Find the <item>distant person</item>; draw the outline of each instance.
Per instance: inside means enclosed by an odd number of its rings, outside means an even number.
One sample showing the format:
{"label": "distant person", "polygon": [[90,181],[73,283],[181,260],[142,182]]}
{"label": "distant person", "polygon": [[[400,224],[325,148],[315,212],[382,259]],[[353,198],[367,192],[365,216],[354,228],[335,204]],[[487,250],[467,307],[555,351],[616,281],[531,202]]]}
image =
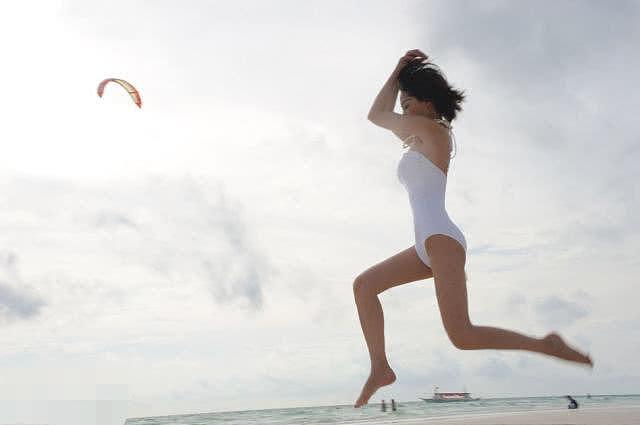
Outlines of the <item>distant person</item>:
{"label": "distant person", "polygon": [[[402,57],[376,97],[367,117],[369,121],[394,133],[409,148],[400,158],[397,169],[398,178],[408,193],[413,216],[415,244],[360,273],[354,280],[353,288],[359,319],[370,357],[370,372],[354,405],[358,407],[364,405],[379,388],[393,383],[397,379],[385,353],[384,316],[378,295],[392,287],[433,277],[438,304],[444,327],[454,347],[463,350],[500,349],[505,350],[526,350],[592,366],[591,358],[571,347],[554,331],[538,338],[501,328],[477,325],[471,321],[468,312],[467,279],[465,268],[467,248],[465,236],[449,216],[445,208],[445,193],[448,169],[453,148],[451,123],[462,109],[461,104],[465,97],[462,91],[452,88],[438,67],[419,49],[409,51]],[[370,74],[370,58],[357,62],[352,65]],[[394,113],[399,91],[402,114]],[[370,152],[372,148],[362,145],[363,152]],[[539,217],[540,222],[544,222],[547,217]],[[488,234],[497,230],[487,229]]]}
{"label": "distant person", "polygon": [[569,399],[568,409],[577,409],[579,406],[576,400],[574,399],[569,395],[567,395],[566,398]]}
{"label": "distant person", "polygon": [[394,399],[391,400],[392,411],[396,411],[396,404]]}
{"label": "distant person", "polygon": [[386,412],[386,404],[384,399],[383,398],[381,405],[381,410],[382,412]]}

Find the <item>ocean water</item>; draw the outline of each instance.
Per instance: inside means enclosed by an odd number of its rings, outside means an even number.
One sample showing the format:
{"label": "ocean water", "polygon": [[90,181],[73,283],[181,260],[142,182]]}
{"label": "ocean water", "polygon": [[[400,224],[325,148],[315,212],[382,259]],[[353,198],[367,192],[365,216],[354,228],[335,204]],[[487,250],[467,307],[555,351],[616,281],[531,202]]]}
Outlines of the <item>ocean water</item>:
{"label": "ocean water", "polygon": [[[438,403],[420,401],[396,402],[397,410],[393,412],[388,403],[386,412],[382,412],[380,404],[368,405],[360,409],[355,409],[350,405],[326,406],[208,413],[127,419],[125,425],[247,425],[255,424],[266,425],[286,425],[303,424],[307,425],[334,424],[383,424],[387,423],[408,424],[422,420],[461,415],[478,415],[505,412],[514,412],[567,409],[568,400],[562,396],[548,397],[499,398],[482,399],[474,401]],[[640,395],[607,395],[577,396],[572,395],[582,408],[605,407],[640,406]]]}

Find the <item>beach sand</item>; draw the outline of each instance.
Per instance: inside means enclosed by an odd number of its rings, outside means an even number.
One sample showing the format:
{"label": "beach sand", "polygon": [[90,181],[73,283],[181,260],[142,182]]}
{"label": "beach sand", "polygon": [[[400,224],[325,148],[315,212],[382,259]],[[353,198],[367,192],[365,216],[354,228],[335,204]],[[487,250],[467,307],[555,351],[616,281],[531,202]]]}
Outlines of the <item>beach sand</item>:
{"label": "beach sand", "polygon": [[605,408],[589,408],[573,410],[556,410],[529,412],[494,414],[466,416],[458,416],[454,418],[435,418],[427,420],[416,421],[417,424],[431,425],[435,424],[452,425],[640,425],[640,407],[609,407]]}

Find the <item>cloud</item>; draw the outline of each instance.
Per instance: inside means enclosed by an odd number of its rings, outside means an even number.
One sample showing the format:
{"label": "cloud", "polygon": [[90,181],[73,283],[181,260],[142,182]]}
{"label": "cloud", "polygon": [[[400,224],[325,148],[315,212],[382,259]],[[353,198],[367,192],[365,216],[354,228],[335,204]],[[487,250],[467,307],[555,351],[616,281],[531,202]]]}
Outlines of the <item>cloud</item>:
{"label": "cloud", "polygon": [[136,229],[137,227],[135,223],[128,217],[124,214],[116,212],[110,211],[104,211],[99,213],[98,212],[95,222],[96,227],[109,228],[114,229],[123,226],[121,227]]}
{"label": "cloud", "polygon": [[0,280],[0,320],[10,322],[16,320],[26,320],[38,316],[43,308],[46,304],[44,300],[25,287],[20,278],[17,266],[18,258],[15,253],[8,251],[0,251],[0,273],[4,274],[7,280]]}
{"label": "cloud", "polygon": [[[634,18],[640,10],[640,5],[633,1],[621,1],[613,8],[599,1],[566,1],[558,4],[553,8],[542,7],[535,3],[517,3],[506,1],[490,1],[478,3],[457,2],[434,2],[432,12],[427,15],[431,25],[425,25],[432,37],[431,42],[440,51],[463,56],[484,70],[484,77],[489,77],[498,85],[508,88],[514,96],[525,93],[548,105],[554,104],[553,99],[573,90],[572,78],[583,74],[592,75],[597,70],[586,66],[594,62],[606,62],[607,58],[634,45],[634,36],[639,34]],[[547,94],[554,95],[545,100]]]}
{"label": "cloud", "polygon": [[484,244],[479,246],[475,246],[472,251],[473,254],[478,255],[495,255],[503,257],[504,256],[529,256],[532,252],[532,247],[526,247],[523,248],[519,247],[502,247],[492,244]]}
{"label": "cloud", "polygon": [[[203,196],[200,201],[207,204],[203,209],[211,211],[206,212],[207,217],[215,217],[214,222],[224,236],[230,249],[229,253],[223,258],[210,259],[202,258],[201,263],[213,297],[219,303],[227,303],[239,299],[246,300],[251,308],[260,309],[263,305],[263,291],[268,282],[272,270],[264,254],[258,251],[252,242],[251,237],[252,233],[243,219],[242,210],[237,204],[229,201],[224,192],[220,191],[217,195],[217,204],[209,205]],[[200,194],[202,188],[194,188]]]}
{"label": "cloud", "polygon": [[575,302],[565,300],[556,296],[550,296],[538,302],[535,306],[535,310],[538,316],[538,320],[549,326],[559,327],[571,325],[577,320],[585,317],[589,314],[586,308]]}
{"label": "cloud", "polygon": [[263,299],[263,287],[265,283],[265,279],[261,276],[259,265],[257,258],[250,255],[244,255],[239,252],[234,260],[230,262],[217,261],[216,263],[207,260],[203,260],[202,265],[209,283],[209,288],[216,302],[223,304],[239,299],[243,299],[249,302],[249,305],[255,309],[262,309]]}
{"label": "cloud", "polygon": [[0,281],[0,316],[9,319],[28,319],[38,315],[45,304],[41,299],[28,293],[22,291],[11,287],[4,282]]}
{"label": "cloud", "polygon": [[[264,288],[267,284],[273,270],[267,257],[255,243],[253,236],[255,232],[244,216],[241,203],[234,200],[224,193],[224,185],[213,179],[154,177],[144,180],[78,184],[68,178],[57,181],[38,178],[15,178],[4,186],[4,192],[11,203],[15,223],[24,223],[18,236],[28,232],[41,235],[41,248],[57,246],[56,251],[48,254],[51,259],[59,258],[58,263],[74,266],[64,274],[75,280],[86,279],[100,269],[100,280],[119,279],[115,270],[142,271],[152,280],[155,275],[157,284],[167,285],[166,279],[200,283],[209,288],[213,300],[220,305],[244,300],[251,309],[262,309]],[[11,311],[33,312],[39,304],[25,297],[22,310],[17,310],[18,293],[5,289],[6,302],[11,299],[14,307]],[[11,271],[15,268],[15,258],[6,254],[4,269]],[[55,272],[45,266],[42,270],[42,276]],[[73,259],[62,262],[62,258]]]}
{"label": "cloud", "polygon": [[492,357],[487,360],[480,366],[476,368],[475,372],[477,375],[484,376],[490,378],[495,378],[499,379],[508,377],[512,372],[511,367],[503,360],[496,357]]}
{"label": "cloud", "polygon": [[522,308],[526,305],[527,301],[526,297],[523,293],[519,292],[512,292],[509,296],[506,303],[506,311],[510,314],[516,314],[520,316],[522,315]]}

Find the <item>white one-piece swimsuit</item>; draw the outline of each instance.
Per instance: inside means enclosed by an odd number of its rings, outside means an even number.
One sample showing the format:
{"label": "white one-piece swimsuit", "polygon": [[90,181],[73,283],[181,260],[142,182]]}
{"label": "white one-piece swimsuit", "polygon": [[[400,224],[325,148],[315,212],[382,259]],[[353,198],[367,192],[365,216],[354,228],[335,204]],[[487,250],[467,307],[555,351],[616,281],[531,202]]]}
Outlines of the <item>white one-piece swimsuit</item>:
{"label": "white one-piece swimsuit", "polygon": [[413,215],[415,238],[415,248],[418,256],[427,266],[431,267],[431,262],[426,251],[425,242],[430,235],[441,234],[451,237],[460,243],[466,252],[467,248],[466,240],[463,234],[450,218],[445,208],[445,195],[447,178],[443,171],[430,160],[420,152],[411,149],[404,152],[398,164],[397,174],[400,181],[407,190]]}

